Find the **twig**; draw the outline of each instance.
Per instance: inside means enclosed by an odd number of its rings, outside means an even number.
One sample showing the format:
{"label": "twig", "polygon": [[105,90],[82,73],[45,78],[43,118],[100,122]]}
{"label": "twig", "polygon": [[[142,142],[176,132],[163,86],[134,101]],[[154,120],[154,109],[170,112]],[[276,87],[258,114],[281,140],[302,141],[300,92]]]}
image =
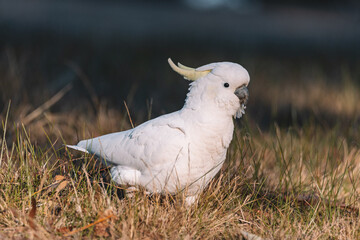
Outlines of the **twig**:
{"label": "twig", "polygon": [[134,124],[133,124],[132,120],[128,107],[126,103],[126,101],[124,101],[124,104],[129,118],[132,128],[134,128]]}
{"label": "twig", "polygon": [[115,216],[116,215],[109,215],[109,216],[102,218],[101,218],[90,224],[88,224],[88,225],[74,230],[68,233],[64,234],[64,238],[65,237],[72,235],[76,233],[84,230],[88,228],[90,228],[90,227],[107,220],[108,219],[109,219]]}
{"label": "twig", "polygon": [[52,97],[42,105],[29,114],[24,118],[22,122],[25,125],[31,122],[38,117],[48,109],[62,98],[72,87],[72,83],[70,83],[67,85]]}

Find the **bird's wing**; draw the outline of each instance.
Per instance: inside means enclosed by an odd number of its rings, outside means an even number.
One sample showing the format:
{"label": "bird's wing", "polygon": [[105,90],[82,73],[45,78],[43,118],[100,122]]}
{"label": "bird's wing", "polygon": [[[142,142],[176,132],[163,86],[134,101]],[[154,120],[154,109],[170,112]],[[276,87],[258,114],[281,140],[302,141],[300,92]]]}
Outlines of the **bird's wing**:
{"label": "bird's wing", "polygon": [[82,141],[78,143],[77,147],[85,149],[90,152],[99,156],[110,164],[126,166],[141,170],[146,168],[161,167],[170,162],[174,162],[181,152],[187,147],[186,140],[186,133],[182,119],[176,111],[175,113],[164,115],[144,123],[133,129],[121,132],[106,135],[95,138]]}

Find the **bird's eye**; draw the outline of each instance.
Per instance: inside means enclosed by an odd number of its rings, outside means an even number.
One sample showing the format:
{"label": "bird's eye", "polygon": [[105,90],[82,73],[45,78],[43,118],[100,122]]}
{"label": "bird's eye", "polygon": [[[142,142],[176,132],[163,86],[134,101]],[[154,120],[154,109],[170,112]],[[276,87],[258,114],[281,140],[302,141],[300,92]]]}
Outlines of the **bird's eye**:
{"label": "bird's eye", "polygon": [[229,83],[224,83],[224,87],[227,88],[229,87]]}

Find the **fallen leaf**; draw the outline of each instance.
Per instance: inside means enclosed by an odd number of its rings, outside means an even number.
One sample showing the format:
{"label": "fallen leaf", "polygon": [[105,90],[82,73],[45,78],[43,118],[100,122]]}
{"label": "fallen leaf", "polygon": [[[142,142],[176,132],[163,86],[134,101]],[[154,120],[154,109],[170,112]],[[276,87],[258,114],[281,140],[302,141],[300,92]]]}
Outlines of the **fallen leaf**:
{"label": "fallen leaf", "polygon": [[37,209],[36,208],[36,201],[34,197],[32,197],[31,200],[31,206],[32,206],[28,216],[29,216],[28,221],[29,226],[36,231],[37,227],[36,223],[34,219],[35,219]]}
{"label": "fallen leaf", "polygon": [[31,199],[31,205],[32,207],[29,213],[29,218],[33,219],[35,218],[37,209],[36,204],[36,200],[33,196]]}
{"label": "fallen leaf", "polygon": [[56,191],[57,194],[62,190],[68,185],[69,181],[65,180],[63,181],[57,186]]}
{"label": "fallen leaf", "polygon": [[61,175],[57,175],[54,177],[55,181],[61,181],[65,179],[65,177]]}
{"label": "fallen leaf", "polygon": [[56,230],[56,231],[60,233],[65,234],[71,231],[72,231],[73,227],[62,227]]}

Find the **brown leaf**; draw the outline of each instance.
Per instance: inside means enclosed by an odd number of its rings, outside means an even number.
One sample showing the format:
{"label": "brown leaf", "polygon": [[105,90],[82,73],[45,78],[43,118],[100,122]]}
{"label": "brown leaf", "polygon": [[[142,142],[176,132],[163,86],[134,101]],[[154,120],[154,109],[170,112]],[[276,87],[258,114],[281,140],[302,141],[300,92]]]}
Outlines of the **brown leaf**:
{"label": "brown leaf", "polygon": [[28,216],[29,216],[28,221],[29,226],[33,229],[35,230],[37,229],[37,225],[35,221],[36,212],[37,210],[36,204],[36,200],[33,196],[31,199],[31,206],[32,206]]}
{"label": "brown leaf", "polygon": [[56,191],[57,194],[62,190],[68,185],[69,181],[65,180],[63,181],[57,186]]}
{"label": "brown leaf", "polygon": [[60,233],[65,234],[71,231],[72,231],[73,227],[62,227],[56,230],[56,231]]}
{"label": "brown leaf", "polygon": [[29,218],[28,221],[29,226],[33,229],[36,230],[37,229],[37,225],[35,221],[33,219]]}
{"label": "brown leaf", "polygon": [[29,213],[29,218],[34,219],[36,215],[37,208],[36,207],[36,200],[33,196],[31,199],[31,205],[32,207]]}
{"label": "brown leaf", "polygon": [[61,175],[57,175],[54,177],[55,181],[61,181],[65,179],[65,177]]}

